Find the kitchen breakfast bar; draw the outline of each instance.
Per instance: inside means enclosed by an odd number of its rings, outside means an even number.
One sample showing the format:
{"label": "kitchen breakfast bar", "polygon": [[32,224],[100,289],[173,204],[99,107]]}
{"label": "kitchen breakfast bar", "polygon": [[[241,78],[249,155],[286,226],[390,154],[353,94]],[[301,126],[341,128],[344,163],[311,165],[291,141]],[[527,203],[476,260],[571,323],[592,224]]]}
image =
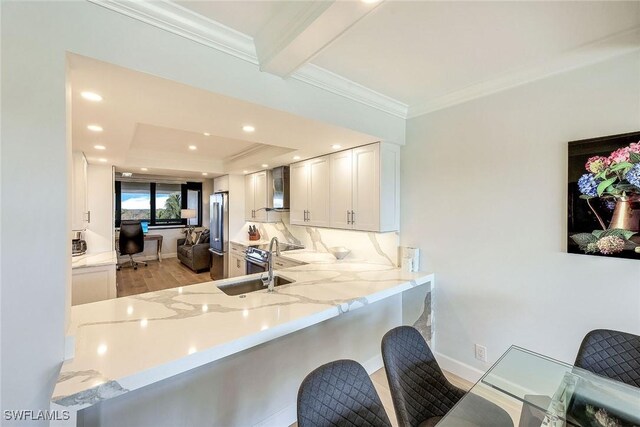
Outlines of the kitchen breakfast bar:
{"label": "kitchen breakfast bar", "polygon": [[261,276],[255,275],[204,283],[72,307],[70,333],[75,339],[74,354],[62,364],[52,399],[52,410],[67,411],[71,419],[51,425],[110,426],[243,425],[289,425],[296,420],[296,392],[303,378],[320,364],[345,357],[360,362],[370,373],[382,367],[380,344],[382,336],[393,327],[403,324],[414,325],[427,340],[431,340],[431,293],[434,283],[434,274],[404,272],[397,268],[374,264],[338,262],[304,265],[277,271],[278,275],[293,283],[277,287],[272,294],[264,290],[233,296],[226,294],[217,287]]}

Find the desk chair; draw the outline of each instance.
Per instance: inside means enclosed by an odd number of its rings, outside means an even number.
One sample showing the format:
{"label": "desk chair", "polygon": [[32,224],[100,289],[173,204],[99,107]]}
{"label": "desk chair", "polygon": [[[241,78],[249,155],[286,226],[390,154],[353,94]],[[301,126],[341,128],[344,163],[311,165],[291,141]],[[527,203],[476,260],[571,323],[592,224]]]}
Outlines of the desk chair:
{"label": "desk chair", "polygon": [[142,253],[144,250],[144,235],[142,226],[140,221],[130,220],[123,220],[121,222],[119,238],[119,250],[121,255],[128,255],[130,259],[126,262],[117,266],[118,271],[125,264],[130,264],[136,271],[139,264],[143,264],[146,268],[147,264],[145,261],[136,262],[133,258],[134,254]]}

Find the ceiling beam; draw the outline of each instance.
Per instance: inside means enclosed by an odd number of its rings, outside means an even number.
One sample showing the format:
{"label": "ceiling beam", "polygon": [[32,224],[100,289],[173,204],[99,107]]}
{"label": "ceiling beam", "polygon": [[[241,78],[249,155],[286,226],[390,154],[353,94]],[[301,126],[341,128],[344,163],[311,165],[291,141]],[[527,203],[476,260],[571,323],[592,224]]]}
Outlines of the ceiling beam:
{"label": "ceiling beam", "polygon": [[287,77],[311,60],[365,16],[379,6],[383,2],[343,1],[311,1],[307,2],[286,2],[282,7],[254,37],[256,52],[261,70],[282,77]]}

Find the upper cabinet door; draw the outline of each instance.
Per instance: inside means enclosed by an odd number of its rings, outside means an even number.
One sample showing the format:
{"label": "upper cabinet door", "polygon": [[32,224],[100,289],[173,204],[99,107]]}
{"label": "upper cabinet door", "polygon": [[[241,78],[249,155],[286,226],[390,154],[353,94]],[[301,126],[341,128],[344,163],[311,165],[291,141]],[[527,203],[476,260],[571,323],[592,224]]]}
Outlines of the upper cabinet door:
{"label": "upper cabinet door", "polygon": [[330,226],[338,228],[352,228],[351,221],[352,199],[352,150],[341,151],[330,156],[330,175],[329,179],[330,185],[330,195],[329,199],[330,213]]}
{"label": "upper cabinet door", "polygon": [[253,221],[254,209],[254,198],[255,194],[254,175],[250,174],[251,175],[245,175],[245,205],[245,220],[249,221]]}
{"label": "upper cabinet door", "polygon": [[269,194],[268,190],[267,171],[261,171],[253,174],[254,178],[254,219],[257,221],[267,221],[268,215],[266,209],[268,206],[268,200]]}
{"label": "upper cabinet door", "polygon": [[326,227],[330,225],[330,205],[329,201],[330,173],[330,160],[328,156],[325,156],[308,161],[308,166],[307,219],[308,224],[316,226]]}
{"label": "upper cabinet door", "polygon": [[353,225],[353,229],[369,231],[378,231],[380,224],[380,170],[379,166],[380,144],[373,144],[353,149],[352,165],[353,169],[352,177],[353,181],[352,187],[353,191],[352,202],[353,200],[352,216],[351,220]]}
{"label": "upper cabinet door", "polygon": [[307,218],[306,212],[307,208],[308,178],[308,162],[301,162],[290,165],[290,223],[296,225],[304,225]]}

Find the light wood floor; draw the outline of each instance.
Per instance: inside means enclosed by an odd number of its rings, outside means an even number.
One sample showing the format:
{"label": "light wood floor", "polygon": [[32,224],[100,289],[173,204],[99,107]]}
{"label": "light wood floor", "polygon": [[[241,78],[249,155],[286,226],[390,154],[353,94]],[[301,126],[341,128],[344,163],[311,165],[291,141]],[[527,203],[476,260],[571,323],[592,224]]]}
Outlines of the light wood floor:
{"label": "light wood floor", "polygon": [[[370,375],[372,381],[377,392],[381,399],[385,409],[389,417],[393,427],[397,427],[398,425],[387,380],[384,368],[382,368]],[[473,384],[457,376],[446,371],[444,373],[448,380],[454,385],[466,391],[468,391],[473,385]],[[297,423],[293,423],[290,427],[297,427]]]}
{"label": "light wood floor", "polygon": [[161,262],[153,260],[148,262],[148,266],[139,265],[138,270],[128,267],[123,267],[120,271],[116,271],[117,291],[117,296],[120,297],[139,294],[154,291],[205,282],[211,280],[209,272],[196,273],[183,264],[176,258],[166,258]]}

